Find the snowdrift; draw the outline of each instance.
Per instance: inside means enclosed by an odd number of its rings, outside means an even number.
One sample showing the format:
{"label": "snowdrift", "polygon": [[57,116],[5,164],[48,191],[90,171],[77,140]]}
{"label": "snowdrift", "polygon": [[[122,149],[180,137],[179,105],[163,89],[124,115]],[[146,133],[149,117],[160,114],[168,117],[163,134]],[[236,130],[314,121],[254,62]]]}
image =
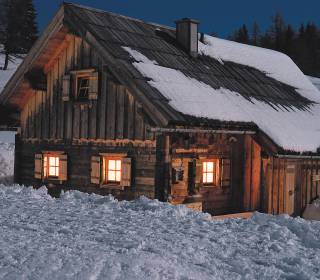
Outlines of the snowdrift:
{"label": "snowdrift", "polygon": [[209,215],[193,212],[182,206],[175,206],[144,198],[131,202],[119,202],[112,197],[104,197],[72,191],[62,194],[61,198],[55,199],[49,196],[45,187],[38,190],[16,186],[6,187],[0,186],[0,279],[7,279],[229,279],[320,279],[320,223],[291,218],[287,216],[270,216],[257,213],[250,220],[235,220],[213,221]]}

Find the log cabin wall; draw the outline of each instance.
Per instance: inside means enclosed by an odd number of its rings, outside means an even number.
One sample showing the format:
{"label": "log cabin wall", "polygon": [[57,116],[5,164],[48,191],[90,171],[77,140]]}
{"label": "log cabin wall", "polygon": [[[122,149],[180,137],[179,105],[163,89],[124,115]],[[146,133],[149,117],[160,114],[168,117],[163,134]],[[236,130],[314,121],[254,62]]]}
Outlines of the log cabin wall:
{"label": "log cabin wall", "polygon": [[[133,158],[133,187],[121,193],[128,198],[135,196],[144,195],[153,198],[155,193],[154,189],[155,141],[154,135],[148,132],[147,127],[150,123],[143,111],[142,107],[135,99],[128,89],[118,83],[112,78],[102,60],[92,48],[78,36],[68,35],[66,39],[65,48],[44,68],[47,75],[47,91],[35,90],[21,112],[21,132],[17,139],[16,158],[17,156],[16,177],[17,182],[30,185],[42,185],[41,181],[34,179],[34,156],[42,150],[49,151],[65,151],[68,155],[69,180],[66,184],[67,188],[78,188],[84,191],[92,191],[105,194],[112,191],[90,185],[90,164],[91,156],[98,153],[126,151]],[[90,100],[88,104],[77,104],[72,100],[63,102],[62,95],[62,89],[63,77],[71,71],[92,68],[99,72],[99,88],[97,100]]]}
{"label": "log cabin wall", "polygon": [[265,203],[263,209],[266,212],[272,214],[282,214],[284,213],[292,215],[301,215],[306,206],[320,195],[320,184],[318,175],[320,174],[320,160],[294,159],[270,158],[264,160],[266,189],[264,201]]}
{"label": "log cabin wall", "polygon": [[[34,90],[33,95],[21,112],[21,135],[22,139],[39,139],[44,140],[53,139],[57,140],[110,139],[129,139],[136,140],[153,139],[153,135],[147,132],[147,127],[148,121],[143,113],[141,106],[133,97],[129,90],[117,83],[109,74],[102,60],[92,48],[83,40],[79,37],[68,35],[68,42],[62,51],[48,67],[47,71],[47,91],[40,91]],[[71,100],[66,102],[62,101],[62,82],[64,75],[71,71],[95,68],[99,73],[99,93],[98,100],[91,100],[89,105],[80,105],[75,103]]]}
{"label": "log cabin wall", "polygon": [[[156,157],[155,152],[154,142],[150,141],[146,142],[140,141],[131,142],[125,141],[116,141],[103,144],[92,145],[80,144],[54,144],[43,142],[39,143],[27,142],[22,142],[17,136],[16,143],[16,156],[20,159],[16,168],[15,181],[20,184],[40,187],[45,184],[51,186],[49,183],[34,179],[35,161],[35,154],[45,151],[65,151],[68,156],[68,179],[63,185],[55,184],[55,191],[76,189],[82,191],[92,193],[97,193],[103,195],[112,194],[121,199],[133,199],[143,195],[151,198],[155,198],[155,189],[154,185]],[[124,191],[95,185],[91,184],[91,157],[99,155],[101,153],[127,153],[132,159],[132,185],[124,189]]]}
{"label": "log cabin wall", "polygon": [[172,167],[178,169],[182,167],[184,171],[183,180],[175,182],[171,185],[171,195],[174,203],[181,203],[186,200],[189,192],[190,180],[195,175],[191,174],[190,163],[194,160],[218,159],[220,166],[224,160],[228,161],[228,169],[230,173],[225,180],[221,176],[221,181],[217,182],[216,186],[213,187],[205,186],[200,182],[200,192],[203,196],[203,210],[210,213],[219,214],[243,211],[243,199],[244,191],[243,187],[244,179],[244,135],[233,136],[221,134],[192,134],[186,135],[172,135]]}

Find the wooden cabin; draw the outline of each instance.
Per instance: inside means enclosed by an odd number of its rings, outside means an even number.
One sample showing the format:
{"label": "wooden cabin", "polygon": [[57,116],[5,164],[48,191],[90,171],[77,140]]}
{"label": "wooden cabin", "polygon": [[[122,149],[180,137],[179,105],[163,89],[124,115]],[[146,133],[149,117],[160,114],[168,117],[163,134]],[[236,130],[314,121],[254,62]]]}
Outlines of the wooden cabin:
{"label": "wooden cabin", "polygon": [[[6,86],[0,97],[0,105],[14,110],[19,129],[16,138],[15,163],[15,183],[38,187],[46,185],[53,194],[64,190],[76,190],[104,195],[112,194],[119,199],[134,199],[142,195],[176,204],[192,204],[209,213],[224,214],[258,210],[265,213],[299,215],[306,205],[320,194],[319,154],[320,138],[320,94],[288,57],[276,52],[226,41],[198,33],[198,21],[185,19],[176,22],[176,29],[72,4],[63,4],[51,22]],[[12,117],[8,112],[7,117],[12,121]]]}

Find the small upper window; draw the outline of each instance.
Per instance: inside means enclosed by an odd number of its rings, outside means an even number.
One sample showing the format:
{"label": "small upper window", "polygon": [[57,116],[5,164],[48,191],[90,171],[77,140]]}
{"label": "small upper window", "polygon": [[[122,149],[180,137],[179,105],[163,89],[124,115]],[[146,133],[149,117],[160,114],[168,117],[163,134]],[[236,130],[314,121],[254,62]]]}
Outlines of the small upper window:
{"label": "small upper window", "polygon": [[58,156],[45,155],[43,160],[43,173],[45,178],[58,178],[59,176],[59,171],[60,161]]}
{"label": "small upper window", "polygon": [[216,163],[213,161],[207,161],[203,162],[203,184],[212,185],[214,184],[216,175]]}
{"label": "small upper window", "polygon": [[85,101],[88,100],[89,96],[89,82],[90,78],[89,76],[85,76],[81,77],[81,76],[77,78],[77,99],[81,101]]}

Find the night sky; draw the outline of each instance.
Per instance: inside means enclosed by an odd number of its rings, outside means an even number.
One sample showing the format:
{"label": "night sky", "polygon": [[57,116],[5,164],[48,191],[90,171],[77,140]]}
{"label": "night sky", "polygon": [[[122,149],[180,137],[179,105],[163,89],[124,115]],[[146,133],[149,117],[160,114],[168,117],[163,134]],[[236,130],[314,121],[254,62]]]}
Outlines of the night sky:
{"label": "night sky", "polygon": [[[224,0],[220,1],[212,0],[160,0],[156,1],[150,0],[76,0],[72,2],[101,9],[156,23],[173,26],[176,19],[185,17],[189,17],[197,19],[201,21],[200,31],[208,33],[215,32],[220,36],[225,37],[245,22],[250,28],[255,20],[260,24],[261,29],[265,29],[270,23],[271,16],[278,12],[284,16],[286,22],[291,24],[296,27],[305,22],[312,21],[319,25],[320,21],[320,0]],[[34,0],[38,14],[39,29],[42,31],[60,6],[62,2],[61,0]]]}

